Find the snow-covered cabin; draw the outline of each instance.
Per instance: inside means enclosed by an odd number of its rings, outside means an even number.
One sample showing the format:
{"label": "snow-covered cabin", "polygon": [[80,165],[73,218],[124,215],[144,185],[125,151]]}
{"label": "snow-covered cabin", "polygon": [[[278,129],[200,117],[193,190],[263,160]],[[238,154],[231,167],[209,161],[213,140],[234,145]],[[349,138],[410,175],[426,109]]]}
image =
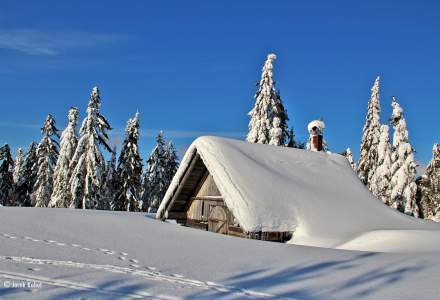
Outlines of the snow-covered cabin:
{"label": "snow-covered cabin", "polygon": [[290,241],[296,244],[330,247],[337,247],[346,241],[370,232],[411,229],[419,228],[424,230],[438,224],[424,224],[419,220],[405,215],[390,208],[372,195],[357,177],[346,158],[341,155],[321,151],[317,152],[278,146],[265,145],[218,137],[201,137],[194,141],[187,151],[177,172],[159,208],[156,217],[163,220],[172,218],[182,225],[225,234],[272,241],[285,241],[294,235]]}
{"label": "snow-covered cabin", "polygon": [[217,137],[201,137],[194,142],[187,152],[162,202],[157,214],[157,219],[174,219],[179,223],[186,226],[223,234],[256,239],[284,242],[290,239],[295,227],[288,208],[290,206],[284,197],[277,195],[278,191],[271,192],[267,185],[268,181],[277,180],[274,175],[267,176],[259,170],[253,171],[252,167],[257,160],[265,161],[264,149],[270,152],[279,147],[252,143]]}

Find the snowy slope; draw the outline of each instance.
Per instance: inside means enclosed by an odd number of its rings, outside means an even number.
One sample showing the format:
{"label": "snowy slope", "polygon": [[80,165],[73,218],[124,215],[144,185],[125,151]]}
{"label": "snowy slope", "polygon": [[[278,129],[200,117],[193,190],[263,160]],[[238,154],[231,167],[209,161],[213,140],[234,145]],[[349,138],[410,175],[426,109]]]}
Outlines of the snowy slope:
{"label": "snowy slope", "polygon": [[[440,293],[440,288],[437,282],[440,277],[440,258],[438,253],[409,254],[373,253],[328,249],[257,241],[224,236],[154,220],[138,213],[59,209],[17,208],[0,207],[0,299],[122,299],[126,298],[171,299],[306,299],[314,300],[347,299],[435,299]],[[5,283],[35,282],[36,288],[5,288]]]}
{"label": "snowy slope", "polygon": [[[403,246],[413,240],[412,230],[417,230],[430,239],[417,238],[418,249],[433,249],[425,247],[425,242],[440,249],[440,225],[406,216],[390,208],[374,197],[357,178],[345,157],[334,154],[243,142],[238,140],[215,137],[200,137],[190,146],[158,212],[158,218],[162,215],[194,153],[198,153],[212,175],[226,203],[240,223],[248,231],[296,231],[290,243],[324,247],[337,247],[358,250],[367,250],[373,247],[365,234],[374,231],[377,238],[387,230],[399,230],[399,239],[394,239],[394,245],[375,245],[373,250],[407,252],[410,248]],[[347,243],[355,238],[357,242]]]}

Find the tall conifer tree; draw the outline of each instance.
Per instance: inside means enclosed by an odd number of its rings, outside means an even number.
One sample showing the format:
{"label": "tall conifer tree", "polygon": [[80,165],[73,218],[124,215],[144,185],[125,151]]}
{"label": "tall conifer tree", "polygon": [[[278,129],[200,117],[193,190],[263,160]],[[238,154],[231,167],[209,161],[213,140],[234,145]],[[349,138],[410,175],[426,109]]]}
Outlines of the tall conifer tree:
{"label": "tall conifer tree", "polygon": [[147,161],[147,166],[143,180],[142,211],[156,212],[168,187],[169,177],[167,173],[167,149],[162,131],[160,131],[156,138],[156,144]]}
{"label": "tall conifer tree", "polygon": [[372,178],[378,163],[378,148],[380,133],[380,110],[381,112],[379,94],[380,82],[380,78],[378,75],[371,90],[371,96],[368,105],[368,109],[364,127],[362,141],[360,151],[360,158],[358,162],[358,174],[363,183],[371,190],[370,185],[371,178]]}
{"label": "tall conifer tree", "polygon": [[141,183],[142,169],[142,160],[139,154],[138,148],[139,134],[139,113],[136,113],[135,117],[128,120],[126,130],[126,134],[119,159],[117,171],[118,181],[118,187],[112,208],[113,210],[132,211],[139,211],[140,207],[139,208],[142,185]]}
{"label": "tall conifer tree", "polygon": [[101,99],[98,87],[94,87],[90,96],[87,111],[87,115],[82,124],[80,131],[80,136],[76,150],[70,165],[73,170],[70,180],[70,187],[72,195],[72,201],[69,207],[87,209],[97,209],[102,198],[101,194],[106,164],[100,148],[100,146],[104,146],[111,153],[111,149],[108,145],[108,139],[107,130],[112,129],[104,116],[100,114]]}
{"label": "tall conifer tree", "polygon": [[14,193],[14,197],[16,205],[23,206],[31,206],[33,202],[33,189],[36,181],[38,168],[37,167],[37,163],[38,161],[36,152],[37,148],[37,144],[34,142],[32,142],[29,147],[24,160],[23,165],[18,175],[17,181],[15,184]]}
{"label": "tall conifer tree", "polygon": [[166,152],[166,168],[167,188],[169,186],[179,166],[179,162],[177,154],[174,145],[170,140],[167,145]]}
{"label": "tall conifer tree", "polygon": [[[249,131],[246,138],[248,142],[265,144],[269,144],[272,137],[272,144],[284,145],[285,141],[288,136],[288,128],[287,124],[288,118],[286,110],[284,108],[280,95],[275,88],[275,82],[273,78],[273,62],[276,58],[276,54],[269,54],[262,70],[261,79],[257,87],[257,91],[255,95],[255,106],[249,113],[250,118],[249,127]],[[279,119],[279,123],[277,120],[278,127],[281,131],[276,133],[277,137],[273,139],[275,132],[270,133],[274,126],[274,120],[275,116]]]}
{"label": "tall conifer tree", "polygon": [[13,179],[14,161],[11,154],[9,145],[5,144],[4,146],[0,147],[0,205],[12,205],[14,204],[12,196],[13,188]]}
{"label": "tall conifer tree", "polygon": [[70,165],[73,156],[75,152],[78,141],[76,129],[78,121],[78,108],[73,107],[69,110],[68,117],[68,125],[61,135],[60,142],[60,154],[55,168],[54,177],[54,188],[49,205],[49,207],[69,207],[71,200],[71,195],[69,185],[70,176],[72,171]]}
{"label": "tall conifer tree", "polygon": [[416,201],[417,186],[415,182],[416,176],[416,167],[417,165],[414,158],[414,150],[409,142],[406,122],[404,115],[403,110],[395,97],[393,97],[392,106],[393,110],[391,118],[391,122],[394,128],[392,161],[391,172],[392,176],[391,181],[391,198],[390,202],[392,207],[413,216],[418,217],[419,213],[418,207]]}
{"label": "tall conifer tree", "polygon": [[52,115],[49,114],[46,119],[41,130],[43,136],[36,150],[37,160],[37,169],[36,182],[34,187],[35,193],[35,207],[45,207],[48,205],[53,189],[53,175],[59,152],[59,145],[55,138],[55,137],[59,137],[58,131],[55,120]]}

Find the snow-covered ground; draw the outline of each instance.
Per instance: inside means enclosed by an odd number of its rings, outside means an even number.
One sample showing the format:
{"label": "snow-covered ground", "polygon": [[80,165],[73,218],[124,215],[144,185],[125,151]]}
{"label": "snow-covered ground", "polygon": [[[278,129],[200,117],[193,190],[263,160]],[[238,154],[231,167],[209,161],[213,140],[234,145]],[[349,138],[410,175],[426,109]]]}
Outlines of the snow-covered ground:
{"label": "snow-covered ground", "polygon": [[[358,249],[363,246],[374,251],[378,244],[383,252],[385,244],[391,245],[388,253],[353,251],[257,241],[224,236],[159,221],[139,213],[60,209],[20,208],[0,207],[0,298],[99,299],[139,298],[154,299],[255,299],[263,298],[298,299],[437,299],[440,292],[440,259],[438,243],[438,232],[431,230],[407,231],[371,231],[346,242],[343,248]],[[430,239],[433,244],[425,243],[422,250],[415,244],[421,239]],[[402,244],[402,233],[406,242]],[[32,286],[16,287],[23,284]]]}

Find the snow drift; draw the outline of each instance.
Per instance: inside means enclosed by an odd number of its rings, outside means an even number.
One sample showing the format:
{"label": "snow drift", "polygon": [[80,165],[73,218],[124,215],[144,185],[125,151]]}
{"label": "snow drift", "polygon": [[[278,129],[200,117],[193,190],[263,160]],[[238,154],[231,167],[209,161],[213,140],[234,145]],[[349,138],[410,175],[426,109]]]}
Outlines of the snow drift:
{"label": "snow drift", "polygon": [[[363,250],[372,246],[369,242],[369,232],[376,232],[375,236],[395,230],[399,230],[398,238],[394,239],[395,247],[388,245],[387,249],[402,250],[402,245],[413,240],[414,235],[409,232],[417,229],[424,237],[429,236],[429,243],[440,247],[440,225],[407,216],[390,208],[374,197],[358,179],[345,157],[337,154],[314,152],[297,149],[249,143],[237,140],[215,137],[202,137],[194,141],[183,158],[182,163],[167,192],[157,214],[157,219],[166,215],[166,209],[191,159],[196,153],[200,155],[208,170],[212,175],[228,207],[246,231],[293,231],[294,235],[291,242],[297,244],[327,247],[338,247]],[[421,243],[417,249],[423,249],[424,239],[420,238],[416,242]],[[381,251],[381,246],[373,245],[376,250]],[[355,238],[356,242],[348,243]]]}

